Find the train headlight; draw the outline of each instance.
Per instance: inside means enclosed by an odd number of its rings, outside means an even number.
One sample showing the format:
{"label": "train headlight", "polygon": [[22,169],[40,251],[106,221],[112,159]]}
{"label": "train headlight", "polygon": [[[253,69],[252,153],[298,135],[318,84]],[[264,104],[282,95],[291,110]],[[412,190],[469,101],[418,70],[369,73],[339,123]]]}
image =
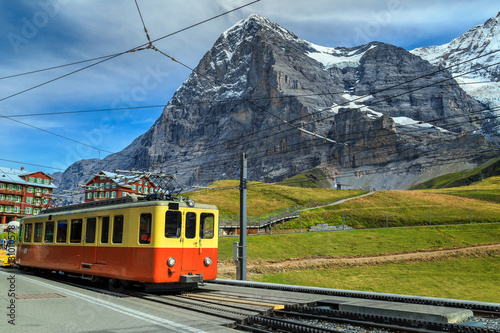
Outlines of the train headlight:
{"label": "train headlight", "polygon": [[206,266],[210,266],[212,263],[212,259],[210,257],[206,257],[204,260],[204,265]]}
{"label": "train headlight", "polygon": [[167,260],[167,264],[169,267],[173,267],[175,265],[176,261],[173,257],[171,257]]}
{"label": "train headlight", "polygon": [[195,203],[196,202],[192,199],[188,199],[186,202],[189,207],[194,207]]}

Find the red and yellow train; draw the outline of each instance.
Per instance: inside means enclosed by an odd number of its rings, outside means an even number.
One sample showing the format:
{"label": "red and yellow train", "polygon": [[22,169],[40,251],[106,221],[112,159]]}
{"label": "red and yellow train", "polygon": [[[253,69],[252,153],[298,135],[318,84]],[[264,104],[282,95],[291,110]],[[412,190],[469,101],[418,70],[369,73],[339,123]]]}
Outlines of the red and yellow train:
{"label": "red and yellow train", "polygon": [[61,272],[89,279],[107,279],[111,285],[117,281],[140,283],[149,289],[164,286],[191,286],[204,281],[216,279],[217,272],[218,222],[218,208],[212,205],[199,204],[192,201],[152,200],[134,196],[49,209],[42,214],[23,218],[20,227],[19,243],[15,263],[22,268]]}

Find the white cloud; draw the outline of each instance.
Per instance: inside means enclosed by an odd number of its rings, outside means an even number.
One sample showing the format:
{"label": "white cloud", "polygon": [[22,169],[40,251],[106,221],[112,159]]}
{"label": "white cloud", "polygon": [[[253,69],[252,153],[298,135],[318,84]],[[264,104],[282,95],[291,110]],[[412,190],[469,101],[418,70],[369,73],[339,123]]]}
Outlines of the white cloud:
{"label": "white cloud", "polygon": [[[343,0],[279,1],[264,0],[243,9],[164,39],[155,43],[158,48],[193,68],[223,31],[253,12],[266,17],[303,38],[319,45],[332,47],[358,45],[375,39],[403,46],[417,47],[419,43],[453,37],[497,14],[498,0],[459,1],[397,0],[347,1]],[[3,15],[0,26],[4,34],[0,39],[0,77],[126,51],[147,42],[137,9],[133,1],[63,0],[21,0],[14,2],[0,2],[0,11]],[[88,69],[0,102],[0,114],[8,115],[130,106],[165,104],[191,72],[151,49],[137,52],[126,54]],[[102,113],[51,117],[25,118],[26,121],[76,139],[87,140],[90,133],[104,120],[111,120],[116,127],[112,133],[105,133],[100,143],[112,152],[121,149],[146,130],[156,119],[132,112],[120,114]],[[150,36],[156,39],[250,2],[251,0],[217,0],[213,1],[193,0],[137,0]],[[76,152],[75,144],[11,124],[5,119],[0,121],[1,135],[12,149],[3,157],[28,162],[33,159],[38,163],[40,151],[47,158],[49,150],[51,158],[57,159],[57,151],[69,146]],[[63,68],[1,81],[0,99],[47,81],[86,65],[81,64]],[[22,134],[24,142],[31,142],[15,150],[16,142],[13,138]],[[58,163],[65,164],[65,157]]]}

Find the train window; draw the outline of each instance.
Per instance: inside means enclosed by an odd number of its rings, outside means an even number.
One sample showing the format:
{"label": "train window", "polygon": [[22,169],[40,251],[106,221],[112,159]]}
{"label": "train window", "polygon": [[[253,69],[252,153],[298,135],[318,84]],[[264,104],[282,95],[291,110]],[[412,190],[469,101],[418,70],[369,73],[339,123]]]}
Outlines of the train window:
{"label": "train window", "polygon": [[108,243],[109,235],[109,217],[107,216],[102,218],[102,222],[101,237],[101,243]]}
{"label": "train window", "polygon": [[191,212],[187,212],[189,213],[186,213],[186,222],[185,237],[190,239],[195,238],[196,234],[196,213]]}
{"label": "train window", "polygon": [[141,214],[140,218],[139,229],[139,243],[142,244],[149,244],[151,241],[151,230],[152,214],[148,213],[146,214]]}
{"label": "train window", "polygon": [[67,221],[58,221],[57,228],[57,234],[56,239],[57,243],[66,243],[67,235]]}
{"label": "train window", "polygon": [[85,236],[85,243],[95,243],[96,223],[96,218],[88,218],[87,220]]}
{"label": "train window", "polygon": [[34,242],[39,243],[41,243],[43,234],[43,222],[39,222],[35,223],[34,241]]}
{"label": "train window", "polygon": [[121,215],[114,217],[113,230],[113,237],[112,242],[115,243],[122,243],[123,233],[123,216]]}
{"label": "train window", "polygon": [[178,238],[180,237],[182,224],[181,213],[180,211],[172,211],[170,210],[166,212],[165,223],[165,237],[168,238]]}
{"label": "train window", "polygon": [[70,238],[70,243],[79,243],[81,242],[82,230],[82,223],[83,223],[82,219],[76,219],[71,221]]}
{"label": "train window", "polygon": [[26,224],[25,225],[25,229],[24,242],[31,242],[32,230],[32,224],[30,223]]}
{"label": "train window", "polygon": [[200,217],[200,238],[205,239],[212,239],[214,236],[214,215],[210,213],[202,213]]}
{"label": "train window", "polygon": [[20,230],[19,233],[19,239],[21,243],[23,240],[24,228],[24,224],[21,224]]}
{"label": "train window", "polygon": [[45,231],[44,242],[47,243],[53,243],[54,233],[54,222],[52,221],[47,221],[45,225]]}

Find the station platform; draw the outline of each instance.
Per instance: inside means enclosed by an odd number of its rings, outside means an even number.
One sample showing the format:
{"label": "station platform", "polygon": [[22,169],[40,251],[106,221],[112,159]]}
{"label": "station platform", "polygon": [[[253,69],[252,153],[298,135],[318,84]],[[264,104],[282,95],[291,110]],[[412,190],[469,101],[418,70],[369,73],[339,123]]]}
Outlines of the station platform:
{"label": "station platform", "polygon": [[41,277],[20,272],[14,269],[0,268],[0,304],[1,312],[0,327],[2,332],[132,332],[174,332],[181,333],[190,332],[194,333],[209,332],[234,332],[234,330],[220,325],[224,323],[209,322],[202,316],[194,317],[182,312],[182,310],[169,309],[131,297],[119,297],[45,279]]}

